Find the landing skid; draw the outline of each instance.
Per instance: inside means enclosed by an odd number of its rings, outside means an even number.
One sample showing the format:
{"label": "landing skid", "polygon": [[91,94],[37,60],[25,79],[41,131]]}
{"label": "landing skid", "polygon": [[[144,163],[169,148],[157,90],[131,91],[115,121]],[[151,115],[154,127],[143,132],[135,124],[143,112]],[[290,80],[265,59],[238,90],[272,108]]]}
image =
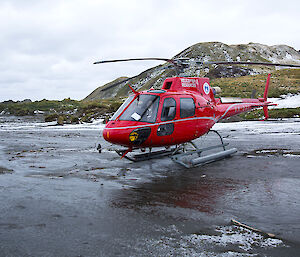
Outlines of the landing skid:
{"label": "landing skid", "polygon": [[[183,153],[177,154],[175,151],[174,153],[171,157],[172,160],[177,163],[185,167],[186,168],[191,168],[195,167],[216,161],[220,160],[224,158],[228,157],[237,152],[237,148],[226,149],[227,144],[229,143],[224,143],[222,137],[218,132],[214,130],[210,130],[209,132],[213,132],[217,134],[220,139],[221,143],[222,144],[213,145],[208,147],[202,148],[198,148],[193,142],[189,142],[192,146],[194,149],[192,150],[184,151],[184,148]],[[203,153],[212,150],[217,149],[219,148],[223,149],[222,150],[209,154],[203,155]],[[194,158],[193,159],[193,155],[197,155],[199,157]],[[183,149],[185,146],[183,144]]]}
{"label": "landing skid", "polygon": [[121,156],[131,161],[136,162],[148,160],[157,158],[162,157],[169,156],[173,154],[175,149],[168,149],[164,150],[161,150],[153,152],[151,151],[147,153],[140,154],[136,154],[132,156],[123,155],[125,154],[127,150],[115,150],[119,156]]}
{"label": "landing skid", "polygon": [[[221,142],[218,144],[203,148],[198,148],[196,144],[192,141],[179,145],[175,147],[163,150],[154,151],[153,153],[150,148],[148,153],[136,154],[129,157],[127,154],[129,150],[116,150],[117,154],[131,161],[136,162],[148,160],[168,156],[170,156],[173,161],[187,168],[192,168],[222,159],[228,157],[237,152],[237,148],[225,149],[228,143],[224,143],[222,136],[218,132],[214,130],[210,130],[209,132],[213,132],[217,134]],[[203,153],[220,148],[221,150],[216,152],[204,155]]]}

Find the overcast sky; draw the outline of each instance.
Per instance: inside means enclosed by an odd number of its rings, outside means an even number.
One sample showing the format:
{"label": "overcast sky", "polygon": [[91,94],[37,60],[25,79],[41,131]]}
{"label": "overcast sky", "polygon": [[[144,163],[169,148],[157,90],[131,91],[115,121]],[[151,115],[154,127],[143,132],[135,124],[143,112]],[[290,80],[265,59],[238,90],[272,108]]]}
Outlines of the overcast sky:
{"label": "overcast sky", "polygon": [[239,0],[205,1],[197,0],[60,0],[0,0],[0,101],[9,100],[22,100],[28,98],[33,100],[50,99],[63,99],[69,97],[80,100],[99,86],[121,76],[133,76],[152,66],[160,64],[159,62],[140,62],[94,65],[92,63],[99,60],[116,58],[145,57],[163,57],[170,58],[191,45],[201,42],[218,41],[228,44],[234,44],[254,42],[270,45],[285,44],[300,50],[300,1],[278,0],[255,0],[247,1]]}

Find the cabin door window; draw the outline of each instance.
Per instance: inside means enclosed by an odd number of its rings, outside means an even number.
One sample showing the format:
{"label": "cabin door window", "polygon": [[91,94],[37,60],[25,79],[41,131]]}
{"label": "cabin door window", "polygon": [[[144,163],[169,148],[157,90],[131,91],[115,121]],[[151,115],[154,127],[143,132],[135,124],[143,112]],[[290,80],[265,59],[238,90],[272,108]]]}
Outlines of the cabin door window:
{"label": "cabin door window", "polygon": [[[170,121],[174,119],[176,115],[176,101],[172,98],[165,98],[163,104],[161,115],[161,121]],[[170,135],[173,133],[174,129],[174,124],[172,123],[165,123],[167,124],[163,124],[158,127],[157,134],[159,136],[165,136]]]}
{"label": "cabin door window", "polygon": [[181,98],[180,101],[180,118],[184,118],[194,116],[195,114],[195,103],[193,98]]}
{"label": "cabin door window", "polygon": [[176,101],[172,98],[165,98],[163,104],[163,106],[161,114],[161,121],[166,121],[173,120],[175,118],[176,112]]}

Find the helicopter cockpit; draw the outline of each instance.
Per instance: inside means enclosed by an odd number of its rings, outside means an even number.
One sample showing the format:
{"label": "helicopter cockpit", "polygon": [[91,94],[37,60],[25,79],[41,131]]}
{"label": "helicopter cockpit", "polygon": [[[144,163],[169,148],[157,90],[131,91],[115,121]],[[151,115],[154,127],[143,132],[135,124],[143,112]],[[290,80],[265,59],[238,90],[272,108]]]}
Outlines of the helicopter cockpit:
{"label": "helicopter cockpit", "polygon": [[[159,103],[159,97],[158,95],[146,94],[140,94],[136,96],[130,96],[119,109],[111,119],[112,120],[116,120],[118,117],[118,120],[131,121],[135,121],[153,123],[156,121]],[[120,113],[122,115],[119,117]]]}

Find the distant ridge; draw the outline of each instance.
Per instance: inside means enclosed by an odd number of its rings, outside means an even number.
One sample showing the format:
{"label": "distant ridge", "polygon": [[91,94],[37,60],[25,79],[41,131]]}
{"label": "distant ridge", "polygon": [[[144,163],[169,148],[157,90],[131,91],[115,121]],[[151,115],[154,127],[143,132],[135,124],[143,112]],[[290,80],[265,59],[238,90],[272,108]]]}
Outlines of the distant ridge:
{"label": "distant ridge", "polygon": [[[122,81],[127,79],[129,77],[120,77],[108,83],[103,86],[97,88],[84,99],[82,100],[91,101],[105,98],[109,98],[111,97],[111,93],[108,89],[108,91],[101,92],[101,90],[108,87],[112,84]],[[101,96],[100,98],[98,97]]]}
{"label": "distant ridge", "polygon": [[[187,57],[200,59],[204,61],[240,61],[263,62],[270,62],[286,64],[300,64],[300,52],[289,46],[285,45],[278,45],[270,46],[256,43],[229,45],[219,42],[206,42],[194,44],[173,57],[174,58]],[[126,80],[128,77],[121,77],[111,82],[96,89],[83,100],[97,100],[118,97],[124,97],[128,95],[131,90],[127,87],[124,86],[128,83],[137,90],[145,90],[152,87],[156,88],[160,88],[162,83],[166,77],[171,77],[176,75],[174,71],[160,69],[164,64],[149,69],[143,72],[136,77],[130,80]],[[185,71],[188,76],[206,76],[211,78],[230,77],[235,77],[261,73],[273,68],[236,66],[236,67],[221,66],[212,67],[204,73],[199,72],[198,67],[192,67]],[[122,81],[123,80],[127,81],[105,91],[101,90],[116,82]]]}

